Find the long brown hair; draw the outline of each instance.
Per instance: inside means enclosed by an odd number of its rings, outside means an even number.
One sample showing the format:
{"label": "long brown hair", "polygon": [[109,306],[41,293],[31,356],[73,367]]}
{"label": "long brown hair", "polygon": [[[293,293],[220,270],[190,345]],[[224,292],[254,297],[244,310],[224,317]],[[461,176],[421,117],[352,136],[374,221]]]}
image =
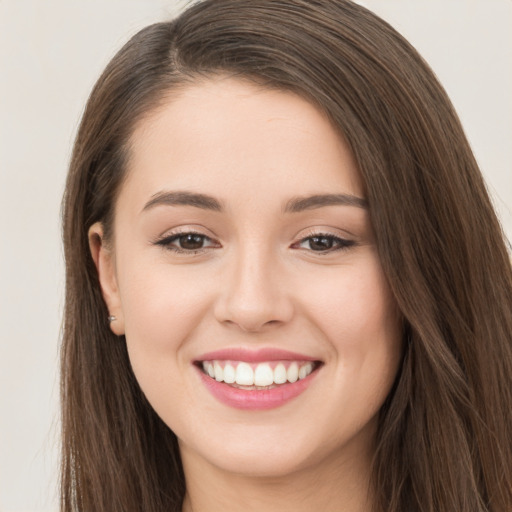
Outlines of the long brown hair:
{"label": "long brown hair", "polygon": [[503,236],[480,173],[453,107],[430,69],[412,47],[384,21],[362,7],[345,0],[207,0],[194,5],[173,21],[151,25],[134,36],[115,56],[98,81],[87,104],[74,147],[63,207],[66,272],[66,305],[62,351],[62,511],[157,512],[181,510],[185,484],[176,437],[158,417],[140,391],[131,369],[124,341],[111,334],[94,264],[88,249],[88,227],[101,220],[109,238],[116,196],[122,184],[133,126],[172,90],[220,72],[269,87],[295,92],[323,109],[351,147],[362,173],[381,262],[405,323],[403,362],[392,391],[381,410],[373,472],[377,508],[391,512],[510,512],[512,505],[512,273]]}

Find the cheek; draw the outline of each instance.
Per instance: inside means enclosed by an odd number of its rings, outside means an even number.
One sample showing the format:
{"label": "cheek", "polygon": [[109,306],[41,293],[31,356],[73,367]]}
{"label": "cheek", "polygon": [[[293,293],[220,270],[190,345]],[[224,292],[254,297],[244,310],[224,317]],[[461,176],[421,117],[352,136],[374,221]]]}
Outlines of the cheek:
{"label": "cheek", "polygon": [[171,338],[180,340],[180,334],[185,334],[193,324],[204,312],[211,301],[209,291],[213,287],[209,285],[207,276],[198,276],[192,271],[166,265],[161,262],[151,262],[147,264],[143,263],[132,265],[127,265],[119,271],[119,277],[121,285],[121,298],[125,321],[127,334],[142,335],[153,343],[164,342],[168,344]]}
{"label": "cheek", "polygon": [[122,305],[125,322],[125,335],[131,363],[136,376],[144,391],[149,386],[157,387],[178,375],[178,371],[186,365],[186,351],[181,347],[187,347],[191,335],[210,310],[211,298],[210,287],[207,280],[194,278],[180,268],[154,263],[121,266],[119,273]]}
{"label": "cheek", "polygon": [[356,265],[339,270],[331,279],[324,280],[325,286],[317,286],[309,291],[308,308],[315,324],[322,330],[323,338],[329,343],[336,373],[336,390],[350,390],[349,394],[340,398],[356,410],[362,404],[369,408],[371,403],[377,409],[389,392],[399,366],[402,349],[402,332],[400,315],[377,258],[373,257]]}
{"label": "cheek", "polygon": [[309,310],[316,319],[316,323],[324,329],[330,339],[340,351],[364,351],[379,340],[393,340],[397,338],[400,324],[398,310],[377,258],[368,258],[364,263],[335,270],[329,278],[313,281],[319,284],[308,289],[307,301]]}

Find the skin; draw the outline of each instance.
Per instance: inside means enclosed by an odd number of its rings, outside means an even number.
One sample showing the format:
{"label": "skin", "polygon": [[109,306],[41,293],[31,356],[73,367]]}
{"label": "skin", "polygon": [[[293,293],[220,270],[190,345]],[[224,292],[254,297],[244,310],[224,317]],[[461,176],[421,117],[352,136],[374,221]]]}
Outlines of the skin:
{"label": "skin", "polygon": [[[90,246],[110,313],[118,318],[110,326],[117,335],[125,334],[132,367],[142,389],[159,416],[178,436],[187,483],[184,511],[238,510],[323,511],[367,511],[373,499],[368,489],[377,414],[396,376],[401,354],[401,323],[377,255],[368,209],[359,205],[326,205],[292,213],[283,210],[290,199],[318,194],[344,194],[364,199],[364,186],[346,143],[317,108],[292,93],[268,90],[240,80],[216,77],[181,90],[139,123],[133,134],[127,180],[123,184],[115,209],[114,240],[104,241],[101,223],[90,227]],[[221,403],[204,387],[192,362],[206,352],[231,347],[257,348],[276,347],[311,356],[323,363],[307,390],[283,406],[263,411],[239,410]],[[212,195],[224,208],[220,212],[188,205],[145,205],[163,191],[184,191]],[[176,240],[166,246],[156,243],[172,234],[192,232],[202,235],[200,252],[175,252]],[[310,236],[320,233],[327,237],[328,250],[318,250]]]}

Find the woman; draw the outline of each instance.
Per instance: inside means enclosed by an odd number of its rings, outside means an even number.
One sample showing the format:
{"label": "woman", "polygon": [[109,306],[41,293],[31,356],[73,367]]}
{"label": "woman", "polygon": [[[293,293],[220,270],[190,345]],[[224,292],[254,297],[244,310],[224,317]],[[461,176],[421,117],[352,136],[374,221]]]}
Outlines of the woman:
{"label": "woman", "polygon": [[93,90],[76,140],[64,202],[64,237],[67,267],[67,295],[62,358],[63,435],[62,510],[156,511],[249,510],[506,511],[512,508],[512,351],[512,273],[503,237],[478,169],[453,108],[431,71],[407,42],[378,17],[349,1],[262,0],[207,0],[192,7],[172,22],[153,25],[141,31],[114,57]]}

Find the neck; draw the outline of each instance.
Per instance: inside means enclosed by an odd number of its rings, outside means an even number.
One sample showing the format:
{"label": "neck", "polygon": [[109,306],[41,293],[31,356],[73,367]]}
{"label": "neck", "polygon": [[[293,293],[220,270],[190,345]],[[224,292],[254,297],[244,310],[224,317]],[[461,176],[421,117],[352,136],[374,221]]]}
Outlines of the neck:
{"label": "neck", "polygon": [[187,492],[182,512],[210,512],[220,510],[224,512],[238,512],[242,509],[246,512],[308,512],[315,510],[326,512],[368,512],[372,510],[373,501],[370,490],[370,457],[353,456],[342,461],[334,455],[328,460],[324,459],[320,465],[313,465],[283,476],[250,476],[232,473],[212,465],[181,447],[187,486]]}

